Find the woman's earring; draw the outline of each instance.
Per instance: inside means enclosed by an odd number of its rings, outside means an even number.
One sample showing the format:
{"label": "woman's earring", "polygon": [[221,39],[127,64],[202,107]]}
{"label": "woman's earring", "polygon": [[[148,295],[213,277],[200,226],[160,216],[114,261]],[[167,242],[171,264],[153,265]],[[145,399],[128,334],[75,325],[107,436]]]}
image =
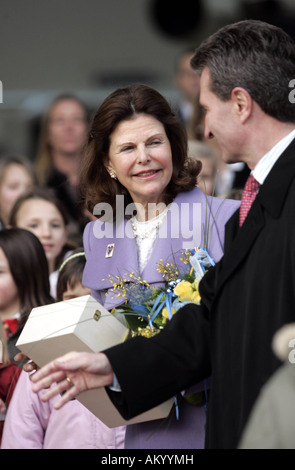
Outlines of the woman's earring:
{"label": "woman's earring", "polygon": [[117,177],[115,171],[111,168],[109,167],[107,170],[111,178],[117,180]]}

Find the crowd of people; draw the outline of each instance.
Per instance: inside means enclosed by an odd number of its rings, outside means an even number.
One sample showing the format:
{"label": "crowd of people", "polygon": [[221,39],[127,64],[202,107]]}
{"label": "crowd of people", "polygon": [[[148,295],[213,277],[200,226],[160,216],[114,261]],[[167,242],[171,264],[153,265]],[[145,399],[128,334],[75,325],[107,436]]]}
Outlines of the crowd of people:
{"label": "crowd of people", "polygon": [[[293,321],[294,297],[293,293],[294,259],[293,218],[295,109],[288,97],[290,80],[295,77],[295,44],[283,30],[263,22],[247,20],[221,28],[195,50],[185,51],[177,66],[177,83],[185,97],[177,113],[161,93],[147,85],[135,84],[116,90],[104,99],[91,120],[85,106],[73,95],[58,96],[44,116],[38,154],[34,162],[14,155],[3,159],[0,170],[0,303],[2,358],[0,377],[1,448],[187,449],[254,447],[256,441],[262,446],[290,446],[290,440],[267,440],[267,425],[272,426],[271,420],[255,419],[256,400],[280,367],[280,359],[272,352],[273,337],[279,328]],[[128,297],[110,295],[113,287],[109,275],[135,273],[155,288],[163,285],[163,278],[157,267],[160,260],[175,264],[180,272],[184,267],[183,257],[175,255],[205,245],[213,265],[199,284],[200,304],[188,303],[177,312],[160,333],[150,338],[139,336],[99,353],[70,353],[40,368],[17,350],[16,343],[32,308],[89,294],[110,311],[124,303]],[[162,419],[109,428],[75,398],[83,391],[104,387],[109,397],[126,421],[176,395],[181,395],[178,412],[171,415],[167,427]],[[248,182],[255,180],[255,193],[250,203],[248,196]],[[196,404],[188,400],[196,391],[199,396]],[[254,426],[257,440],[250,438]],[[204,230],[209,220],[209,234]]]}

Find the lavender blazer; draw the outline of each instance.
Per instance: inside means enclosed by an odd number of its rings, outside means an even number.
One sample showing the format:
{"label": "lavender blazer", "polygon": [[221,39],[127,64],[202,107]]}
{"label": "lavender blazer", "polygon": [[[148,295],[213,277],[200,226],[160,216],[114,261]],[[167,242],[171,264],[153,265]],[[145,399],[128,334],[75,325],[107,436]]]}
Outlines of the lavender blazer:
{"label": "lavender blazer", "polygon": [[[224,232],[225,223],[239,207],[240,202],[206,196],[197,186],[191,191],[179,194],[175,199],[167,213],[167,217],[160,229],[158,238],[150,259],[141,275],[147,282],[156,286],[162,283],[162,275],[157,270],[157,264],[161,258],[165,262],[172,261],[172,253],[176,254],[187,248],[200,247],[204,245],[204,229],[209,227],[209,238],[208,251],[216,263],[223,254]],[[83,240],[87,263],[84,270],[83,284],[91,289],[91,294],[108,309],[122,303],[122,299],[115,299],[110,296],[105,297],[105,293],[112,287],[111,283],[108,279],[108,275],[124,275],[132,272],[139,273],[136,243],[132,233],[129,220],[125,217],[115,223],[107,222],[99,220],[91,222],[85,228]],[[107,252],[113,246],[112,256],[106,257]]]}
{"label": "lavender blazer", "polygon": [[[208,197],[197,187],[191,191],[179,194],[175,199],[167,215],[166,223],[161,226],[158,238],[151,256],[141,276],[148,282],[156,286],[163,283],[162,275],[157,270],[157,264],[161,258],[165,263],[172,259],[172,253],[177,253],[187,248],[200,247],[204,245],[204,229],[209,227],[209,238],[208,251],[216,263],[223,256],[225,223],[239,207],[241,202]],[[86,227],[84,233],[84,247],[87,260],[83,277],[83,284],[91,289],[92,296],[109,309],[123,302],[122,298],[114,298],[104,295],[112,286],[108,278],[108,274],[114,275],[135,272],[139,272],[136,243],[127,218],[122,218],[119,222],[113,224],[99,220],[89,223]],[[206,414],[203,406],[192,406],[183,401],[180,411],[180,417],[178,421],[174,418],[170,423],[168,431],[165,424],[159,428],[161,420],[142,423],[127,426],[125,442],[125,448],[164,449],[183,449],[204,448]],[[204,387],[204,383],[196,385],[193,391],[200,390]],[[113,244],[112,256],[106,257],[107,252],[112,249]]]}

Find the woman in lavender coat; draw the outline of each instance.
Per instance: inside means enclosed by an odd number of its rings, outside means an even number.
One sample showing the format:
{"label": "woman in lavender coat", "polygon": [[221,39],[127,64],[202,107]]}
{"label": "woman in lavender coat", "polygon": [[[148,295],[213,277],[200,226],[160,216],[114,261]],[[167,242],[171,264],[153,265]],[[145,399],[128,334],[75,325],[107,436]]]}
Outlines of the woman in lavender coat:
{"label": "woman in lavender coat", "polygon": [[[201,169],[200,162],[187,160],[187,139],[185,131],[175,116],[166,100],[155,89],[142,85],[135,85],[125,89],[119,89],[106,98],[94,116],[83,161],[81,184],[85,194],[86,207],[98,218],[86,226],[84,234],[84,247],[87,261],[84,272],[83,284],[91,289],[92,295],[109,310],[122,303],[124,299],[110,295],[111,283],[107,276],[123,275],[135,272],[152,285],[159,286],[163,281],[162,274],[157,271],[157,264],[161,259],[165,262],[177,258],[180,267],[179,253],[188,248],[207,246],[208,252],[216,263],[223,254],[224,224],[239,206],[239,202],[208,197],[195,184]],[[196,384],[194,390],[184,391],[184,395],[199,392],[198,396],[202,401],[197,405],[191,405],[185,399],[179,404],[179,420],[173,416],[171,422],[153,421],[127,426],[125,448],[204,448],[206,404],[204,389],[208,384]],[[165,363],[159,365],[165,374]]]}

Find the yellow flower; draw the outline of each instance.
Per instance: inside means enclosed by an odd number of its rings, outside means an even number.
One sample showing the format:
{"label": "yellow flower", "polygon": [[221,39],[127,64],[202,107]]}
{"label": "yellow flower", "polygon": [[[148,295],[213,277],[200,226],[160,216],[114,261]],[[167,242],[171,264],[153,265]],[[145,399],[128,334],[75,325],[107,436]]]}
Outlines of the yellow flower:
{"label": "yellow flower", "polygon": [[[168,313],[167,307],[164,307],[162,311],[162,317],[167,319],[169,318]],[[174,308],[173,308],[171,310],[173,316],[176,311]]]}
{"label": "yellow flower", "polygon": [[198,291],[198,280],[197,282],[196,278],[192,284],[193,289]]}
{"label": "yellow flower", "polygon": [[198,291],[194,291],[192,297],[191,301],[196,304],[199,304],[201,300],[201,297]]}
{"label": "yellow flower", "polygon": [[180,301],[184,302],[185,301],[191,301],[193,293],[193,288],[191,283],[187,281],[180,281],[176,286],[174,289],[174,293],[178,296]]}

